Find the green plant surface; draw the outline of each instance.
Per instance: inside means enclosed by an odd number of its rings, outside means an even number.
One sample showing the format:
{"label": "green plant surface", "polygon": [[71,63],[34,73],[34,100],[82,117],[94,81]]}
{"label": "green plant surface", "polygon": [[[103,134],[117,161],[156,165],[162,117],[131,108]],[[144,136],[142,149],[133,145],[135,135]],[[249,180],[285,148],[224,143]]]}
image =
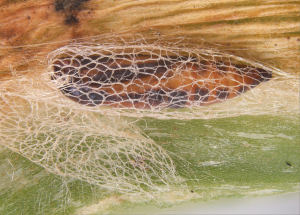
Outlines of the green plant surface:
{"label": "green plant surface", "polygon": [[[214,199],[272,194],[297,191],[296,189],[300,182],[300,151],[299,120],[294,116],[241,116],[239,117],[204,120],[161,120],[149,118],[138,120],[137,124],[144,133],[165,149],[174,161],[179,181],[173,183],[169,191],[153,194],[154,199],[127,197],[118,193],[101,189],[96,186],[77,180],[54,175],[14,152],[2,148],[0,152],[0,214],[79,214],[85,207],[88,214],[100,214],[104,212],[109,214],[132,213],[150,213],[161,208],[170,207],[175,204],[193,201],[205,201]],[[100,203],[105,202],[106,207],[97,207]],[[109,199],[113,199],[111,204]]]}

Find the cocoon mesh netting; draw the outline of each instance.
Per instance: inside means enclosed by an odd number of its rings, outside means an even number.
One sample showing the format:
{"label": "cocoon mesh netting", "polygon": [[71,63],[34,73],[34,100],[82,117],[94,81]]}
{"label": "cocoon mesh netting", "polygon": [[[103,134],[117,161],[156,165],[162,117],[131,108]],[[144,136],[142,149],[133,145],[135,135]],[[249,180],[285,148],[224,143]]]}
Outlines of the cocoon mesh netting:
{"label": "cocoon mesh netting", "polygon": [[[124,120],[123,115],[136,118],[147,117],[185,119],[208,118],[234,116],[242,114],[256,114],[288,112],[297,108],[297,85],[294,79],[275,69],[234,56],[207,49],[192,49],[181,47],[161,46],[157,44],[147,44],[143,40],[131,42],[117,42],[100,43],[96,40],[89,43],[77,42],[54,50],[41,63],[41,67],[22,76],[17,75],[7,80],[2,80],[0,86],[0,143],[50,171],[56,174],[75,178],[110,189],[126,193],[131,192],[160,191],[176,181],[176,170],[171,158],[165,150],[144,134],[134,124]],[[285,100],[277,100],[278,96],[286,96]],[[274,91],[274,85],[278,87],[279,91]],[[265,100],[267,95],[270,101]]]}
{"label": "cocoon mesh netting", "polygon": [[170,180],[175,178],[175,170],[172,161],[165,151],[150,139],[140,134],[136,128],[120,120],[101,116],[83,109],[79,110],[59,105],[60,100],[53,99],[51,94],[45,95],[43,91],[33,90],[29,93],[26,88],[31,86],[27,79],[20,79],[7,82],[4,87],[15,85],[17,80],[19,87],[18,93],[1,91],[0,98],[1,106],[0,119],[1,125],[0,140],[2,144],[45,168],[50,172],[64,176],[69,176],[111,189],[115,189],[121,192],[134,192],[155,189],[155,185],[168,185]]}
{"label": "cocoon mesh netting", "polygon": [[[284,102],[276,100],[276,92],[268,89],[275,86],[279,89],[290,80],[294,78],[277,69],[264,66],[264,65],[235,56],[223,53],[210,49],[175,47],[170,44],[163,46],[155,44],[148,44],[143,41],[99,44],[95,43],[78,43],[67,45],[55,50],[48,55],[48,71],[55,86],[63,95],[80,104],[87,106],[98,106],[102,112],[108,115],[123,115],[136,117],[147,116],[158,118],[201,118],[224,117],[246,114],[259,114],[281,112],[285,110],[290,101]],[[297,89],[297,82],[288,84],[291,88]],[[269,103],[265,101],[264,95],[269,93]],[[224,101],[235,99],[229,106]],[[264,103],[266,106],[257,106],[258,103]],[[255,89],[262,85],[266,88]],[[278,92],[282,94],[285,90]]]}

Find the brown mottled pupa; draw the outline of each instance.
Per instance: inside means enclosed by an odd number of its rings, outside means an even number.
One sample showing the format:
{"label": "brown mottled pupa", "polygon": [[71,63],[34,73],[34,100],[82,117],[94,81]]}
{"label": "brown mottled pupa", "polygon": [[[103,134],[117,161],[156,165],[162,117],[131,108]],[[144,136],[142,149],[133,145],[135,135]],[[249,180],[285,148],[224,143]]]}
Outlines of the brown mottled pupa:
{"label": "brown mottled pupa", "polygon": [[52,70],[52,80],[62,83],[59,88],[64,95],[81,104],[92,106],[99,105],[121,108],[155,109],[207,105],[236,97],[265,81],[267,81],[272,77],[272,73],[264,69],[242,64],[234,64],[225,61],[208,59],[202,59],[200,60],[196,57],[187,57],[179,55],[168,55],[154,54],[150,52],[136,53],[125,52],[121,54],[109,52],[103,53],[98,53],[92,52],[88,54],[75,53],[61,54],[52,58],[51,62]]}

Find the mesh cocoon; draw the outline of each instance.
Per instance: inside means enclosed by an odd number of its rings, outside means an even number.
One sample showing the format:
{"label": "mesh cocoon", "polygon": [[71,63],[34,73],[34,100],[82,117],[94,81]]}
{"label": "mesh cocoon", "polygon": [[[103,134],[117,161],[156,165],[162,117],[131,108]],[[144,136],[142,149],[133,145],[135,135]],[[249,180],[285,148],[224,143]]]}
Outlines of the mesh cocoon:
{"label": "mesh cocoon", "polygon": [[181,47],[159,46],[136,41],[120,43],[74,43],[55,50],[48,55],[48,66],[44,63],[39,71],[33,71],[21,76],[14,76],[8,80],[0,80],[0,144],[18,153],[52,173],[74,178],[124,193],[156,191],[167,188],[178,179],[176,175],[176,168],[169,154],[131,122],[126,120],[123,116],[136,118],[149,117],[164,119],[187,119],[229,117],[244,114],[268,114],[287,113],[298,109],[298,90],[297,79],[282,72],[242,58],[208,49],[190,49]]}

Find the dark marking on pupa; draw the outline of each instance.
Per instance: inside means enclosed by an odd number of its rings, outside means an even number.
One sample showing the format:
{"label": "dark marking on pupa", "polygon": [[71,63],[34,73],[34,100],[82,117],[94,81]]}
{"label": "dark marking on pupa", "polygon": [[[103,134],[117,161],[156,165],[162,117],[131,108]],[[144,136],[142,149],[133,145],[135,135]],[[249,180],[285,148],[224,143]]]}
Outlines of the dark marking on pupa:
{"label": "dark marking on pupa", "polygon": [[184,107],[188,100],[188,96],[187,92],[186,92],[182,90],[177,90],[179,91],[175,91],[171,93],[170,94],[169,100],[170,104],[168,107],[175,108],[180,108]]}
{"label": "dark marking on pupa", "polygon": [[195,102],[196,101],[206,102],[208,100],[209,96],[208,97],[209,90],[206,88],[196,88],[194,98]]}
{"label": "dark marking on pupa", "polygon": [[167,100],[166,92],[164,90],[160,89],[154,89],[156,90],[151,90],[147,96],[148,98],[147,97],[148,103],[152,106],[156,106],[162,103],[166,100]]}
{"label": "dark marking on pupa", "polygon": [[217,89],[216,94],[217,98],[222,100],[226,99],[229,95],[229,89],[227,88],[221,88],[221,87]]}

